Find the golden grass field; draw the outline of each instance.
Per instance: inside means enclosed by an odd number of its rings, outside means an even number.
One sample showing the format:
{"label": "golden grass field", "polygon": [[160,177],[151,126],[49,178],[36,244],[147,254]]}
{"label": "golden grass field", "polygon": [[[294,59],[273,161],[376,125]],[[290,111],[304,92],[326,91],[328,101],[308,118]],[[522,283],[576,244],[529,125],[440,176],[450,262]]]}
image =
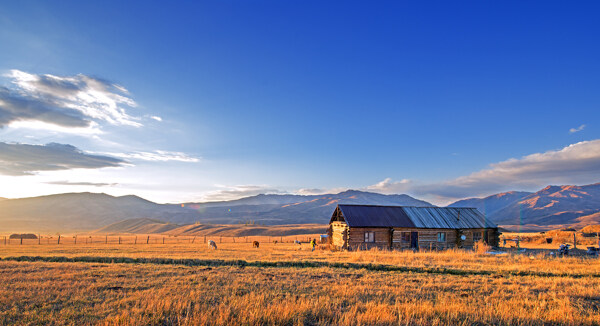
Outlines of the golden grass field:
{"label": "golden grass field", "polygon": [[173,325],[399,325],[473,325],[482,324],[505,325],[600,325],[600,264],[597,259],[571,257],[557,258],[542,254],[508,254],[497,256],[481,254],[471,251],[413,252],[394,252],[379,250],[351,252],[332,251],[323,246],[312,252],[307,244],[261,242],[260,249],[253,249],[251,243],[220,243],[217,250],[209,250],[205,243],[181,243],[153,244],[20,244],[0,245],[0,325],[38,324]]}

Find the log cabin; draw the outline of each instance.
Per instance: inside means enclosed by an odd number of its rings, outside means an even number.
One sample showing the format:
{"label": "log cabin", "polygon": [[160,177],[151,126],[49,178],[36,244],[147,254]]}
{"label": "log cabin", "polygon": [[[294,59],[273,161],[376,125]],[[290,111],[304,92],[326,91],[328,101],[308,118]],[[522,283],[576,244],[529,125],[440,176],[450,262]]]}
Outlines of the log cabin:
{"label": "log cabin", "polygon": [[475,242],[482,241],[491,246],[498,246],[499,235],[498,227],[475,208],[393,206],[361,205],[345,205],[339,204],[335,209],[329,223],[330,244],[338,248],[350,250],[375,248],[388,249],[417,249],[437,250],[451,248],[472,248]]}

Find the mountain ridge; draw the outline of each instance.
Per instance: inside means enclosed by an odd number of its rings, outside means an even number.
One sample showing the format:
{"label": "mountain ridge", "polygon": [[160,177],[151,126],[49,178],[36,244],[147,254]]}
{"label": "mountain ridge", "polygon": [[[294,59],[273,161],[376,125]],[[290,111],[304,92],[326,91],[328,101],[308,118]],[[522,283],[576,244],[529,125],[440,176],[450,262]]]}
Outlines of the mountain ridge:
{"label": "mountain ridge", "polygon": [[216,224],[258,223],[267,225],[327,223],[330,215],[337,203],[378,203],[384,205],[397,205],[426,206],[432,204],[404,195],[386,195],[357,191],[347,191],[336,194],[314,195],[258,195],[228,202],[222,202],[171,204],[158,204],[135,195],[113,196],[102,193],[68,193],[6,200],[0,201],[0,225],[5,229],[16,232],[27,231],[47,232],[52,231],[68,232],[100,229],[108,225],[126,220],[145,218],[177,224],[190,224],[198,222]]}
{"label": "mountain ridge", "polygon": [[[135,230],[135,219],[148,219],[143,224],[145,229],[167,230],[175,225],[204,224],[251,224],[274,225],[309,224],[326,224],[336,204],[365,204],[403,206],[434,206],[429,203],[404,194],[386,195],[355,190],[348,190],[335,194],[310,195],[276,194],[262,194],[229,201],[174,204],[158,204],[135,195],[113,196],[103,193],[70,193],[13,199],[0,199],[0,222],[3,232],[48,232],[52,231],[67,232],[96,230],[117,223],[109,232],[118,232],[120,226],[124,230]],[[600,223],[600,183],[585,185],[551,185],[534,192],[508,191],[481,198],[468,198],[451,203],[448,207],[475,207],[496,223],[509,229],[536,229],[541,230],[565,227],[583,227],[587,225]]]}

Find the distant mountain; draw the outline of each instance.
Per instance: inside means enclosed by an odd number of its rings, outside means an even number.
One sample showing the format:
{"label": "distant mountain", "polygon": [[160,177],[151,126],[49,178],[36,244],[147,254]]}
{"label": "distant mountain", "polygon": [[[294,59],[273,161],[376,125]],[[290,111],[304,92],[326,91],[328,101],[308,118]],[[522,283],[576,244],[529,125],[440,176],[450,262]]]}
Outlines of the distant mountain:
{"label": "distant mountain", "polygon": [[[258,225],[327,224],[336,204],[362,204],[418,206],[433,206],[429,203],[406,195],[388,195],[352,190],[336,194],[314,195],[259,195],[231,201],[199,203],[169,204],[158,204],[136,196],[124,196],[118,197],[95,193],[72,193],[28,198],[0,200],[0,233],[17,232],[62,232],[66,233],[102,229],[104,233],[118,232],[149,233],[169,231],[178,225],[201,224],[253,224]],[[449,206],[476,207],[498,224],[508,228],[550,229],[568,226],[579,227],[600,223],[600,183],[582,186],[549,186],[535,193],[519,192],[506,192],[487,197],[461,200]]]}
{"label": "distant mountain", "polygon": [[471,198],[458,201],[449,205],[449,207],[472,207],[476,208],[487,216],[491,216],[498,211],[506,207],[523,199],[523,198],[532,194],[531,192],[524,192],[512,191],[510,192],[506,192],[493,195],[483,198]]}
{"label": "distant mountain", "polygon": [[144,217],[156,218],[162,216],[162,214],[171,210],[175,216],[178,212],[169,206],[156,204],[136,196],[130,196],[114,197],[106,194],[88,193],[70,193],[64,194],[18,199],[9,199],[0,201],[0,229],[5,230],[17,231],[21,230],[42,231],[63,231],[95,229],[124,219]]}
{"label": "distant mountain", "polygon": [[514,229],[524,226],[529,229],[554,229],[568,226],[579,228],[587,225],[600,223],[600,183],[581,186],[568,185],[560,186],[549,186],[535,193],[511,192],[499,194],[479,199],[469,199],[457,201],[449,206],[472,206],[478,208],[497,224]]}
{"label": "distant mountain", "polygon": [[[181,204],[159,204],[134,196],[126,196],[116,197],[104,194],[90,193],[73,193],[18,199],[9,199],[0,201],[0,232],[71,232],[98,229],[125,220],[145,218],[180,224],[189,224],[197,222],[217,224],[232,224],[248,222],[271,225],[316,223],[326,224],[337,203],[356,204],[405,205],[418,206],[430,206],[431,204],[413,198],[407,195],[386,195],[357,191],[346,191],[338,194],[305,196],[297,195],[259,195],[228,202],[193,203]],[[119,228],[124,229],[123,224]]]}

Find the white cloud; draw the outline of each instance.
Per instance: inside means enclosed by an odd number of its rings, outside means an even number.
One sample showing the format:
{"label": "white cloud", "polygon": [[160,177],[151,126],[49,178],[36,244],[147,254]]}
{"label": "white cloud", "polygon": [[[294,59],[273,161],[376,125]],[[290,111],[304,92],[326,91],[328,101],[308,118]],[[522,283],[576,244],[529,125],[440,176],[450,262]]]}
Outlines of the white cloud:
{"label": "white cloud", "polygon": [[54,185],[75,186],[89,186],[98,187],[111,186],[115,186],[119,184],[117,183],[110,183],[90,182],[75,182],[64,180],[60,180],[62,181],[52,181],[46,182],[44,183]]}
{"label": "white cloud", "polygon": [[587,126],[584,124],[580,125],[579,127],[575,128],[572,128],[568,131],[571,133],[576,133],[582,131]]}
{"label": "white cloud", "polygon": [[16,70],[12,70],[4,76],[8,78],[14,87],[11,89],[0,87],[0,127],[8,125],[18,121],[37,121],[69,128],[82,128],[89,127],[92,121],[102,121],[114,125],[126,125],[136,127],[141,127],[140,118],[129,115],[126,111],[127,107],[131,108],[137,106],[136,102],[128,96],[127,90],[119,85],[81,74],[73,76],[38,75]]}
{"label": "white cloud", "polygon": [[141,151],[125,153],[107,153],[108,155],[115,156],[128,159],[150,161],[163,161],[161,162],[169,161],[192,162],[198,162],[201,160],[199,158],[193,157],[181,152],[173,152],[157,150],[153,152],[145,152]]}
{"label": "white cloud", "polygon": [[150,118],[157,121],[162,122],[163,119],[161,117],[157,116],[150,116]]}
{"label": "white cloud", "polygon": [[429,184],[413,182],[406,180],[395,182],[388,178],[365,189],[385,193],[395,193],[406,192],[419,196],[441,200],[449,200],[475,196],[482,196],[502,191],[511,190],[535,189],[551,184],[581,184],[598,182],[600,178],[600,139],[576,143],[565,147],[561,149],[528,155],[518,159],[511,159],[497,163],[490,164],[488,168],[451,180]]}
{"label": "white cloud", "polygon": [[65,144],[51,143],[44,145],[36,145],[0,142],[0,174],[17,176],[22,175],[29,175],[39,171],[51,171],[68,170],[81,168],[86,169],[95,169],[107,167],[119,167],[128,163],[122,159],[101,155],[94,155],[86,153],[71,145]]}
{"label": "white cloud", "polygon": [[57,133],[71,134],[78,135],[96,135],[103,134],[99,127],[97,123],[91,121],[88,127],[65,127],[60,125],[49,123],[42,121],[35,121],[30,120],[26,121],[14,121],[9,124],[10,127],[16,129],[42,130]]}
{"label": "white cloud", "polygon": [[238,199],[246,197],[253,196],[261,194],[287,194],[288,192],[273,188],[269,186],[265,185],[240,185],[232,186],[220,185],[216,186],[221,189],[208,192],[203,195],[202,198],[203,201],[225,201]]}
{"label": "white cloud", "polygon": [[394,193],[403,192],[409,189],[412,183],[409,179],[405,179],[398,181],[394,181],[393,182],[391,178],[387,178],[373,185],[367,186],[364,190],[385,193]]}

